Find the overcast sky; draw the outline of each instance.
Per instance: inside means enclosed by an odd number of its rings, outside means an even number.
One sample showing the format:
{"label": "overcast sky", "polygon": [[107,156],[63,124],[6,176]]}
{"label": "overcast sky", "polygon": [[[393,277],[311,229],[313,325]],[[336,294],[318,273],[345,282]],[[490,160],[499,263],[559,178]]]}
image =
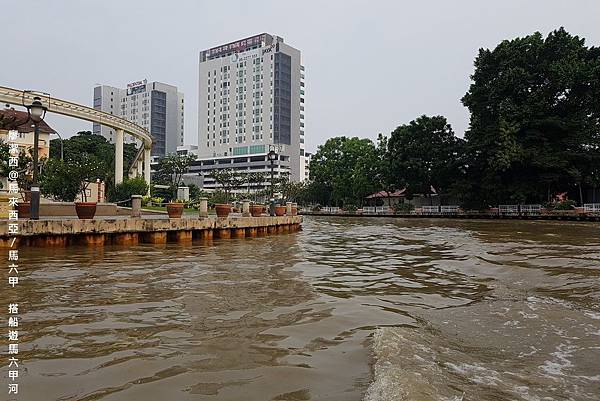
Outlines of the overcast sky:
{"label": "overcast sky", "polygon": [[[481,47],[492,48],[502,40],[539,31],[544,34],[563,25],[571,33],[586,37],[588,45],[600,45],[600,0],[518,0],[356,1],[240,1],[72,0],[0,0],[1,53],[0,86],[40,90],[60,98],[92,106],[93,86],[97,83],[123,87],[128,83],[146,78],[175,85],[186,95],[185,144],[197,144],[198,54],[200,50],[263,32],[281,36],[287,43],[301,50],[306,72],[306,141],[308,150],[313,150],[329,137],[343,135],[375,138],[379,132],[387,134],[397,126],[424,114],[446,116],[460,137],[468,126],[468,113],[459,100],[468,88],[474,58]],[[91,130],[91,123],[49,114],[47,121],[66,137],[80,130]]]}

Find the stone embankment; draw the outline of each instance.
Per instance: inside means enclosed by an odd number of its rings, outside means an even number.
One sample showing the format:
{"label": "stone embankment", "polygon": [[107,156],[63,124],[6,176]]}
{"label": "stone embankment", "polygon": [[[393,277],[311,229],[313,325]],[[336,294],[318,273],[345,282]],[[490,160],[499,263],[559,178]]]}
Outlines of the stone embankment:
{"label": "stone embankment", "polygon": [[[86,220],[68,219],[36,220],[21,220],[17,221],[0,220],[0,247],[28,246],[45,247],[52,246],[91,245],[98,246],[109,244],[134,245],[140,243],[159,244],[169,242],[191,242],[195,240],[209,240],[215,238],[233,238],[252,237],[297,231],[301,228],[302,216],[261,216],[263,217],[193,218],[168,219],[164,218],[106,218]],[[18,223],[18,233],[11,234],[9,224]]]}

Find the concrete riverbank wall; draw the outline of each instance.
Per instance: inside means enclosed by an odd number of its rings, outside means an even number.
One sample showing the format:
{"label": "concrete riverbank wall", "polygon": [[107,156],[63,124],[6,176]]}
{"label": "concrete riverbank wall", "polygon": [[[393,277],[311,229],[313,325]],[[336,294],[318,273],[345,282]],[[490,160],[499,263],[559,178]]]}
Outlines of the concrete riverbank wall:
{"label": "concrete riverbank wall", "polygon": [[[194,218],[166,219],[146,218],[96,219],[88,220],[66,219],[38,220],[0,221],[0,248],[23,246],[47,247],[52,246],[87,245],[99,246],[109,244],[134,245],[138,243],[190,242],[194,240],[207,240],[215,238],[240,238],[299,231],[302,221],[302,216],[263,216],[261,217]],[[9,224],[18,224],[18,233],[10,235]]]}

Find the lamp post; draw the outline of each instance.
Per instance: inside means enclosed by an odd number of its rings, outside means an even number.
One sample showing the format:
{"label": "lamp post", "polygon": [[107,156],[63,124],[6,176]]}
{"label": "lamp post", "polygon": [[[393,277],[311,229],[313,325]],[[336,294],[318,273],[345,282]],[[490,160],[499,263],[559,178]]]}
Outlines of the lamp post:
{"label": "lamp post", "polygon": [[47,109],[42,103],[40,97],[34,96],[32,104],[26,105],[29,119],[33,121],[34,125],[33,161],[33,173],[31,191],[31,207],[30,218],[37,221],[39,218],[40,196],[40,190],[38,184],[38,177],[39,173],[38,162],[39,154],[38,156],[39,136],[39,123],[44,119]]}
{"label": "lamp post", "polygon": [[271,177],[270,183],[271,191],[269,212],[270,216],[275,216],[275,212],[274,191],[274,162],[277,158],[277,154],[276,149],[274,145],[269,145],[269,151],[267,155],[268,160],[270,161]]}
{"label": "lamp post", "polygon": [[271,178],[271,183],[270,181],[271,189],[271,199],[275,198],[274,197],[274,162],[277,158],[277,154],[274,145],[270,145],[268,154],[267,155],[269,162],[270,160]]}

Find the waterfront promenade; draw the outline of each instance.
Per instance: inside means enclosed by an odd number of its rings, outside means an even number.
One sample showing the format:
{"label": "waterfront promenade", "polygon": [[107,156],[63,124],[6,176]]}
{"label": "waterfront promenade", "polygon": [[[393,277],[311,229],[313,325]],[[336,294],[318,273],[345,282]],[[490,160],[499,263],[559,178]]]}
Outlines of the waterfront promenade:
{"label": "waterfront promenade", "polygon": [[9,225],[16,223],[8,220],[0,220],[0,247],[11,247],[12,238],[16,238],[17,246],[33,246],[37,247],[54,246],[119,244],[124,245],[133,245],[140,243],[190,242],[194,240],[209,240],[215,238],[234,238],[253,237],[270,234],[277,234],[299,230],[303,219],[301,216],[268,216],[254,217],[232,216],[225,218],[210,217],[200,218],[193,216],[171,219],[163,215],[153,215],[140,218],[131,218],[126,216],[108,217],[85,220],[68,218],[35,220],[19,220],[17,234],[10,234]]}

